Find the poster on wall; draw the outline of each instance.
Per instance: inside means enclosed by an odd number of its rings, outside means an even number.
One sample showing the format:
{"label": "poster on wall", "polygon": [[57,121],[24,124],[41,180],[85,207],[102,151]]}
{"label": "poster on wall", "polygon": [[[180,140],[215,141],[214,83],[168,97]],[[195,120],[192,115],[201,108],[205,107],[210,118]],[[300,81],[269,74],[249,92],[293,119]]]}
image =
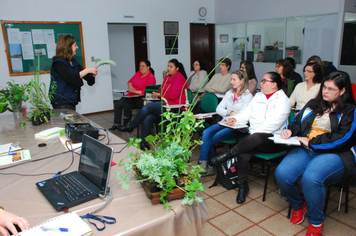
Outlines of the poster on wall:
{"label": "poster on wall", "polygon": [[174,54],[178,54],[178,37],[176,36],[165,36],[165,49],[166,55]]}
{"label": "poster on wall", "polygon": [[[245,37],[233,37],[233,61],[239,61],[243,59],[244,59],[244,51],[248,49],[247,44],[245,48]],[[247,42],[249,42],[249,38],[247,38]]]}
{"label": "poster on wall", "polygon": [[252,38],[253,38],[252,43],[252,47],[254,54],[257,54],[261,49],[261,35],[253,35]]}

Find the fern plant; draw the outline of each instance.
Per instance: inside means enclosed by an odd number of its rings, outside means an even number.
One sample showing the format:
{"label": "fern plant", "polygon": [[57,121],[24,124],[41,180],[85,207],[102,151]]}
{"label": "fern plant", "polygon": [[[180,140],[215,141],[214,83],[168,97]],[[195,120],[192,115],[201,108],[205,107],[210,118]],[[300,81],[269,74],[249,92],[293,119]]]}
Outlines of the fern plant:
{"label": "fern plant", "polygon": [[110,60],[106,60],[97,65],[97,62],[98,64],[101,60],[102,59],[98,59],[98,58],[94,60],[95,64],[95,65],[97,68],[101,66],[108,65],[115,66],[117,65],[114,61],[109,59]]}

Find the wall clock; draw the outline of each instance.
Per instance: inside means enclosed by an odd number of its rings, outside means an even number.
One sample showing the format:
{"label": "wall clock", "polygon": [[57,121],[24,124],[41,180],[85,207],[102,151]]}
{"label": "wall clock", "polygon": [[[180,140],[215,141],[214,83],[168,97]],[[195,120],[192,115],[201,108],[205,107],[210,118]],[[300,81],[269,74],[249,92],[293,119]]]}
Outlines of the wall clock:
{"label": "wall clock", "polygon": [[204,7],[200,7],[199,10],[199,14],[201,17],[205,17],[207,14],[207,9]]}

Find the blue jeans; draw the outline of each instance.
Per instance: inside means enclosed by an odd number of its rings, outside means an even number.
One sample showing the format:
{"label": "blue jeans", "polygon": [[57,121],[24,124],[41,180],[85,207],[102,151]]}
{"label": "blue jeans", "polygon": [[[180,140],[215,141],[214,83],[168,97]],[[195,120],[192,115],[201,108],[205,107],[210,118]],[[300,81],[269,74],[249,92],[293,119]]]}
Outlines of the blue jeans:
{"label": "blue jeans", "polygon": [[294,210],[298,210],[302,208],[304,200],[298,184],[300,178],[305,201],[308,208],[309,223],[316,225],[321,224],[325,218],[323,211],[326,194],[325,185],[342,180],[344,173],[344,165],[339,155],[334,153],[316,153],[304,147],[300,147],[292,150],[282,161],[277,168],[275,174],[279,186],[284,195],[288,198],[290,204]]}
{"label": "blue jeans", "polygon": [[142,126],[141,137],[142,141],[145,142],[145,138],[149,135],[151,134],[152,126],[156,121],[159,121],[162,110],[162,108],[164,113],[165,109],[161,107],[161,102],[151,102],[153,103],[149,103],[142,107],[142,108],[138,113],[135,118],[129,125],[130,127],[135,128],[139,126],[142,122]]}
{"label": "blue jeans", "polygon": [[220,124],[215,124],[204,130],[203,133],[202,139],[203,143],[201,146],[201,154],[199,158],[199,160],[203,161],[208,160],[208,165],[213,166],[211,159],[215,156],[214,145],[214,144],[218,143],[222,141],[231,139],[238,138],[238,131],[222,126],[218,125]]}

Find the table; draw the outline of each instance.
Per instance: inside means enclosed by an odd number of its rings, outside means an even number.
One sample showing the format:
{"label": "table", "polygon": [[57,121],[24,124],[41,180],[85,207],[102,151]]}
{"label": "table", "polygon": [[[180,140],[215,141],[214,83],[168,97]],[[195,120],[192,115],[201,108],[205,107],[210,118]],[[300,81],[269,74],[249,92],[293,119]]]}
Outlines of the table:
{"label": "table", "polygon": [[[170,201],[173,211],[164,210],[162,204],[152,205],[139,184],[132,183],[130,190],[123,190],[115,178],[115,171],[124,171],[119,166],[112,166],[110,177],[110,185],[114,198],[111,203],[97,214],[116,217],[117,223],[113,225],[107,225],[104,231],[98,232],[93,225],[89,224],[93,231],[93,235],[199,235],[203,235],[202,226],[204,221],[208,218],[205,208],[205,203],[196,203],[192,206],[182,207],[179,200]],[[71,153],[66,153],[41,161],[31,162],[11,168],[5,170],[1,168],[10,166],[0,166],[0,203],[6,210],[26,218],[34,226],[46,220],[65,213],[56,211],[49,203],[34,184],[51,177],[57,172],[66,168],[71,163]],[[21,141],[20,145],[25,149],[30,149],[32,160],[36,160],[54,154],[64,152],[65,149],[58,139],[46,141],[47,147],[37,147],[43,140],[34,140],[34,133],[56,126],[64,127],[64,119],[58,116],[60,111],[54,110],[58,117],[52,117],[50,123],[34,126],[29,121],[25,127],[19,127],[19,120],[15,120],[12,114],[0,116],[0,144]],[[117,153],[125,144],[113,145],[117,143],[124,143],[124,141],[110,132],[109,137],[111,145],[114,149],[113,161],[118,163],[121,158],[131,151],[137,151],[135,147],[125,148],[121,153]],[[69,209],[79,215],[83,215],[97,209],[105,203],[106,199],[95,199]],[[75,155],[74,164],[65,173],[78,169],[79,155]],[[94,126],[100,127],[83,116],[82,122],[90,123]],[[34,176],[6,175],[6,173],[30,174]],[[132,172],[130,177],[135,178]],[[100,134],[106,133],[101,130]]]}

